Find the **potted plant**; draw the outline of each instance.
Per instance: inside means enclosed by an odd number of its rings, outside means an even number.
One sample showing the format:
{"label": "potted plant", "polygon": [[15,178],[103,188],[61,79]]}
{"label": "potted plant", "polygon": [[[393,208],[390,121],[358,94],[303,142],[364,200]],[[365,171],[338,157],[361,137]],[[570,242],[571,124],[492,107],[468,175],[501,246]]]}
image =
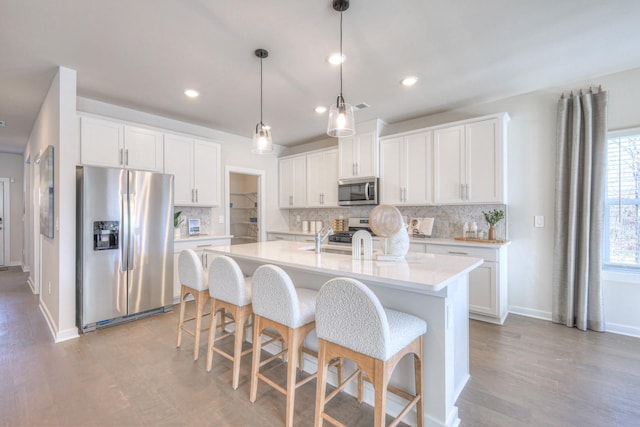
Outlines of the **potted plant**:
{"label": "potted plant", "polygon": [[184,222],[184,218],[179,217],[181,216],[182,211],[178,211],[174,213],[174,238],[179,238],[181,234],[180,231],[180,225]]}
{"label": "potted plant", "polygon": [[495,209],[487,212],[483,211],[482,212],[484,215],[487,222],[489,223],[490,227],[489,226],[488,240],[495,240],[495,225],[501,220],[505,218],[505,211]]}

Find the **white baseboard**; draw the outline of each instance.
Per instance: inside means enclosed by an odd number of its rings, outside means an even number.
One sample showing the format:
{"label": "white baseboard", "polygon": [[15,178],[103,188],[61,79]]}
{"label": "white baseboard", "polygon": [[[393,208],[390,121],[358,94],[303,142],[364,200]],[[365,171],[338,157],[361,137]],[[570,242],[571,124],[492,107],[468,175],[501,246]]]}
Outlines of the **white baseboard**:
{"label": "white baseboard", "polygon": [[30,267],[27,265],[21,264],[22,272],[30,272]]}
{"label": "white baseboard", "polygon": [[71,339],[78,338],[79,336],[77,328],[69,329],[62,331],[56,331],[52,318],[47,308],[40,302],[39,307],[48,325],[53,338],[55,343],[66,341]]}
{"label": "white baseboard", "polygon": [[551,321],[552,317],[550,312],[523,307],[515,306],[509,306],[508,311],[511,313],[528,317],[530,317],[550,321]]}
{"label": "white baseboard", "polygon": [[606,332],[609,332],[624,335],[640,338],[640,328],[636,327],[607,322],[605,322],[605,328]]}
{"label": "white baseboard", "polygon": [[31,277],[28,277],[27,282],[33,294],[37,295],[38,294],[35,288],[35,285],[31,279]]}

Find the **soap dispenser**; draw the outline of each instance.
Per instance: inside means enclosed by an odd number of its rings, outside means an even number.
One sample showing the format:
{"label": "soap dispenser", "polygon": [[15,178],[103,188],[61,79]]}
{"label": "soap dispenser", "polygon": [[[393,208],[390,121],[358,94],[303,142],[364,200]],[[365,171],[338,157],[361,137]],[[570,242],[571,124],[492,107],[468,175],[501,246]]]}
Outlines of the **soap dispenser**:
{"label": "soap dispenser", "polygon": [[463,226],[463,231],[462,236],[463,238],[467,238],[468,237],[469,229],[469,223],[467,222],[465,222]]}

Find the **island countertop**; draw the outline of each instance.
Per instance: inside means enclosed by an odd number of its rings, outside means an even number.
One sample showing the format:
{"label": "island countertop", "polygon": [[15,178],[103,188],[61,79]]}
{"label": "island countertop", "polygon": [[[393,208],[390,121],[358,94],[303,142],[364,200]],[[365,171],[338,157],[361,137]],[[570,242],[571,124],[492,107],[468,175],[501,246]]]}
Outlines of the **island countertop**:
{"label": "island countertop", "polygon": [[279,265],[302,269],[312,272],[344,276],[375,283],[388,287],[398,288],[415,293],[436,293],[447,287],[448,283],[461,275],[465,275],[475,268],[482,264],[483,260],[478,258],[409,252],[403,261],[352,260],[352,256],[347,254],[326,253],[316,254],[307,242],[271,241],[265,242],[228,246],[219,246],[204,248],[208,252],[228,254],[235,258]]}

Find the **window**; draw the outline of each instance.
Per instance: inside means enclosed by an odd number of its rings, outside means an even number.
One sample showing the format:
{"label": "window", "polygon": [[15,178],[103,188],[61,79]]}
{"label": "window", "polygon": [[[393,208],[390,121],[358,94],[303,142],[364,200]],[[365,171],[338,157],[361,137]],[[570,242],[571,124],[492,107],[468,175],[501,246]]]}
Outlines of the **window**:
{"label": "window", "polygon": [[633,270],[640,272],[640,128],[622,131],[610,132],[608,140],[608,155],[606,193],[604,244],[604,267]]}

